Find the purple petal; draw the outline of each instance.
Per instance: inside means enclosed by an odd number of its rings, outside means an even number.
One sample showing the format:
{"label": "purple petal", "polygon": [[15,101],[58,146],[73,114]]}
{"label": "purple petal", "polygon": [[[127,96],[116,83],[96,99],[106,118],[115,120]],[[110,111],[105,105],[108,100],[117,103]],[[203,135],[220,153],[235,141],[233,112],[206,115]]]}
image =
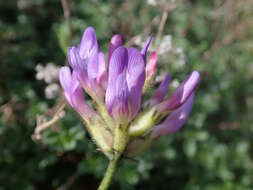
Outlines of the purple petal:
{"label": "purple petal", "polygon": [[163,102],[157,106],[158,111],[162,112],[166,112],[172,110],[173,110],[181,106],[189,97],[192,93],[198,83],[199,79],[199,72],[197,71],[193,71],[181,84],[172,94],[169,98],[169,99]]}
{"label": "purple petal", "polygon": [[159,86],[157,90],[156,90],[154,94],[148,102],[149,102],[151,106],[159,103],[163,101],[164,98],[168,92],[169,85],[170,79],[170,74],[167,74],[162,82]]}
{"label": "purple petal", "polygon": [[81,59],[87,64],[87,70],[88,78],[92,81],[97,77],[98,71],[98,44],[96,38],[95,32],[93,28],[92,27],[88,27],[84,32],[81,42],[77,49],[79,50],[79,54]]}
{"label": "purple petal", "polygon": [[85,59],[89,58],[92,53],[97,50],[98,47],[95,33],[94,29],[92,27],[88,27],[84,32],[82,38],[79,48],[80,57],[83,59]]}
{"label": "purple petal", "polygon": [[86,121],[90,118],[95,118],[96,114],[94,110],[90,107],[84,99],[83,95],[83,91],[79,85],[73,92],[71,95],[72,105],[75,110],[80,114],[82,118]]}
{"label": "purple petal", "polygon": [[118,34],[115,35],[111,38],[109,50],[108,57],[108,64],[110,64],[110,62],[111,56],[114,50],[120,46],[124,45],[123,44],[123,41],[121,36]]}
{"label": "purple petal", "polygon": [[79,54],[79,49],[73,46],[68,49],[68,61],[71,66],[74,70],[82,72],[86,72],[87,68],[85,61],[81,59],[81,58]]}
{"label": "purple petal", "polygon": [[182,106],[178,108],[169,115],[163,123],[158,125],[154,127],[151,137],[154,138],[158,137],[159,136],[164,136],[175,132],[181,128],[185,123],[191,111],[193,105],[194,97],[194,93],[192,93],[192,94],[188,99]]}
{"label": "purple petal", "polygon": [[65,91],[66,90],[70,87],[72,77],[71,76],[71,71],[69,67],[65,66],[64,66],[60,68],[59,74],[59,78],[61,85]]}
{"label": "purple petal", "polygon": [[111,113],[113,104],[115,99],[115,82],[116,82],[119,75],[126,70],[128,62],[128,53],[126,48],[122,46],[120,47],[118,47],[113,53],[111,57],[109,68],[108,86],[107,87],[105,100],[107,109],[109,113]]}
{"label": "purple petal", "polygon": [[[78,65],[74,65],[74,67],[72,63],[72,66],[76,77],[80,83],[80,84],[90,96],[96,100],[94,101],[98,101],[100,99],[104,98],[104,89],[93,80],[93,78],[88,78],[86,69],[82,70]],[[74,54],[75,51],[70,50],[69,56],[70,55],[77,55],[78,57],[78,54]],[[82,64],[83,68],[86,68],[86,63]],[[75,59],[75,56],[71,56],[74,57]]]}
{"label": "purple petal", "polygon": [[71,91],[70,87],[71,87],[72,78],[70,68],[66,66],[63,67],[62,66],[59,72],[59,77],[60,83],[64,91],[65,96],[68,102],[72,105],[71,96],[70,98]]}
{"label": "purple petal", "polygon": [[143,57],[145,64],[146,62],[146,57],[147,51],[152,39],[152,35],[151,34],[147,41],[145,45],[141,51],[141,53]]}
{"label": "purple petal", "polygon": [[84,120],[86,120],[95,116],[95,111],[88,105],[84,99],[82,90],[77,79],[77,75],[74,71],[71,76],[71,72],[69,68],[70,67],[65,66],[60,69],[59,78],[61,84],[64,90],[64,93],[67,100],[72,107],[81,115]]}
{"label": "purple petal", "polygon": [[65,66],[60,69],[60,70],[59,76],[60,82],[64,90],[64,93],[67,100],[72,107],[76,108],[76,107],[73,102],[76,98],[78,99],[80,99],[79,97],[76,97],[75,92],[79,87],[81,89],[75,73],[73,72],[71,76],[71,70],[66,66]]}
{"label": "purple petal", "polygon": [[99,54],[99,65],[97,79],[98,84],[104,88],[105,89],[106,89],[108,76],[107,77],[106,67],[104,55],[101,51]]}
{"label": "purple petal", "polygon": [[74,92],[78,87],[80,87],[80,82],[79,84],[78,76],[77,72],[73,71],[72,73],[71,86],[70,87],[71,93],[75,93]]}
{"label": "purple petal", "polygon": [[128,88],[130,92],[130,104],[132,116],[133,119],[135,117],[140,107],[142,91],[142,89],[145,79],[145,64],[142,56],[140,52],[135,48],[130,48],[128,51],[128,60],[129,58],[128,65],[127,80]]}
{"label": "purple petal", "polygon": [[112,112],[111,114],[115,120],[119,123],[121,123],[128,122],[130,117],[129,116],[128,103],[128,99],[129,93],[126,78],[126,72],[122,72],[118,77],[115,86],[115,99],[113,105]]}
{"label": "purple petal", "polygon": [[98,54],[99,56],[98,51],[97,49],[93,51],[92,51],[89,58],[88,57],[87,68],[88,78],[92,81],[97,78],[99,67],[99,61]]}

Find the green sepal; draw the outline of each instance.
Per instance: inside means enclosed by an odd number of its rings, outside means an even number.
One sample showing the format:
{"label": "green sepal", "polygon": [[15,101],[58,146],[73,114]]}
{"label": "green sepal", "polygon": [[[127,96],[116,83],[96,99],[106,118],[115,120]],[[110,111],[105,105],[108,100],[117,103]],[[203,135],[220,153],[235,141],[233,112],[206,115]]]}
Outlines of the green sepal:
{"label": "green sepal", "polygon": [[100,115],[103,119],[111,131],[113,132],[113,131],[115,127],[115,123],[109,114],[104,103],[102,104],[96,104],[97,111],[98,111]]}
{"label": "green sepal", "polygon": [[138,137],[143,135],[144,134],[158,122],[161,116],[154,107],[153,107],[137,115],[133,122],[131,124],[128,131],[129,135],[134,137]]}
{"label": "green sepal", "polygon": [[91,137],[95,143],[104,154],[110,159],[113,157],[113,148],[112,150],[113,144],[113,138],[111,132],[107,129],[105,124],[104,121],[99,118],[95,118],[97,119],[90,119],[89,122],[85,122],[84,120],[84,123]]}
{"label": "green sepal", "polygon": [[116,127],[114,131],[114,136],[113,138],[114,142],[113,146],[113,150],[121,154],[124,151],[128,141],[128,139],[127,126],[120,125]]}

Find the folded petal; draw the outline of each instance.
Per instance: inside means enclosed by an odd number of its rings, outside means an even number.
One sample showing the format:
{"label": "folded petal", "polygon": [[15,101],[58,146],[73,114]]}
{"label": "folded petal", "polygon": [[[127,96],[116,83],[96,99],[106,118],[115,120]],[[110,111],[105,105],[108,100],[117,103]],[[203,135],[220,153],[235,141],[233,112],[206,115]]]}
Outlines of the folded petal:
{"label": "folded petal", "polygon": [[145,45],[141,51],[141,53],[143,57],[145,64],[146,62],[146,57],[147,51],[152,39],[152,35],[151,34],[147,41]]}
{"label": "folded petal", "polygon": [[[78,81],[74,72],[71,75],[71,70],[66,66],[65,66],[61,68],[59,74],[59,78],[62,88],[63,86],[64,94],[67,100],[72,107],[76,108],[79,101],[74,101],[77,103],[75,103],[72,101],[76,99],[80,100],[82,98],[78,97],[76,97],[80,95],[80,93],[76,94],[76,91],[79,87],[81,91],[81,89]],[[81,97],[83,98],[82,95]]]}
{"label": "folded petal", "polygon": [[98,84],[104,88],[105,90],[106,88],[107,83],[108,75],[107,77],[106,67],[104,55],[102,52],[99,52],[99,58],[98,71],[97,80]]}
{"label": "folded petal", "polygon": [[123,72],[125,72],[128,64],[128,53],[126,48],[122,46],[120,47],[118,47],[113,53],[111,57],[109,68],[108,86],[107,87],[105,100],[107,109],[109,113],[111,113],[113,104],[116,97],[115,86],[115,82],[116,82],[119,75]]}
{"label": "folded petal", "polygon": [[168,92],[169,85],[170,79],[170,74],[167,74],[162,82],[157,89],[154,94],[151,98],[149,101],[148,99],[148,101],[151,106],[159,103],[163,101],[164,98]]}
{"label": "folded petal", "polygon": [[130,92],[129,96],[132,119],[135,117],[140,107],[141,101],[142,89],[145,79],[145,64],[142,56],[140,52],[135,48],[130,48],[128,51],[128,63],[127,76],[127,80],[128,88]]}
{"label": "folded petal", "polygon": [[79,53],[79,49],[73,46],[68,49],[68,53],[67,58],[68,56],[68,61],[72,68],[75,70],[84,73],[82,72],[86,72],[87,68],[87,66],[85,62],[85,60],[82,60]]}
{"label": "folded petal", "polygon": [[109,50],[108,57],[108,64],[110,64],[110,62],[111,56],[114,50],[120,46],[124,45],[123,44],[123,41],[121,36],[118,34],[115,35],[111,38]]}
{"label": "folded petal", "polygon": [[75,93],[74,92],[78,87],[80,87],[80,85],[77,72],[73,71],[72,74],[72,76],[70,88],[71,93]]}
{"label": "folded petal", "polygon": [[79,48],[80,57],[83,59],[85,59],[89,58],[92,53],[97,49],[98,43],[97,45],[96,35],[94,29],[92,27],[88,27],[84,32],[82,38]]}
{"label": "folded petal", "polygon": [[65,66],[64,66],[60,68],[59,74],[59,78],[61,85],[62,86],[64,90],[68,90],[70,86],[72,77],[71,75],[71,71],[69,67]]}
{"label": "folded petal", "polygon": [[72,107],[75,107],[73,103],[73,98],[77,98],[72,94],[75,94],[75,90],[76,92],[77,88],[80,88],[80,86],[75,73],[73,72],[71,75],[71,70],[66,66],[65,66],[60,69],[59,78],[62,88],[63,86],[65,96],[67,100]]}
{"label": "folded petal", "polygon": [[84,32],[81,42],[77,49],[78,49],[78,52],[81,59],[85,64],[87,68],[87,75],[90,80],[93,81],[96,77],[98,73],[98,45],[94,29],[92,27],[88,27]]}
{"label": "folded petal", "polygon": [[77,73],[73,72],[71,76],[71,70],[66,66],[65,66],[60,69],[59,78],[61,85],[63,88],[65,96],[70,105],[81,115],[83,119],[87,121],[90,118],[94,117],[96,113],[95,112],[86,102],[84,99],[83,94],[83,92],[81,87],[79,84],[77,77]]}
{"label": "folded petal", "polygon": [[83,91],[81,87],[79,85],[73,92],[71,95],[72,106],[81,116],[85,121],[87,121],[92,118],[93,119],[95,118],[96,114],[95,112],[88,104],[84,99],[83,95]]}
{"label": "folded petal", "polygon": [[158,59],[157,54],[156,52],[152,52],[150,57],[149,61],[146,66],[146,78],[150,78],[153,74],[155,72]]}
{"label": "folded petal", "polygon": [[71,95],[70,97],[71,93],[71,83],[72,79],[71,72],[70,68],[66,66],[63,67],[62,66],[59,72],[59,80],[62,87],[64,91],[64,94],[66,98],[70,105],[71,104],[72,106]]}
{"label": "folded petal", "polygon": [[111,114],[114,119],[117,123],[128,123],[130,116],[129,117],[128,99],[129,93],[126,78],[126,72],[122,72],[118,77],[115,84],[114,89],[115,87],[115,99],[113,105],[112,112]]}
{"label": "folded petal", "polygon": [[178,108],[174,111],[170,113],[170,114],[163,123],[156,126],[155,125],[151,136],[151,138],[155,138],[159,136],[164,136],[173,133],[181,128],[185,123],[191,111],[193,105],[194,97],[194,93],[192,93],[190,97],[188,99],[182,106]]}
{"label": "folded petal", "polygon": [[99,58],[98,49],[95,49],[91,52],[90,57],[87,58],[87,70],[88,78],[91,80],[89,81],[94,81],[94,79],[96,79],[98,74],[99,68]]}
{"label": "folded petal", "polygon": [[197,71],[193,71],[180,85],[172,94],[167,100],[161,103],[157,106],[158,111],[161,112],[165,112],[173,110],[179,107],[186,102],[189,97],[190,96],[197,85],[199,80],[199,72]]}

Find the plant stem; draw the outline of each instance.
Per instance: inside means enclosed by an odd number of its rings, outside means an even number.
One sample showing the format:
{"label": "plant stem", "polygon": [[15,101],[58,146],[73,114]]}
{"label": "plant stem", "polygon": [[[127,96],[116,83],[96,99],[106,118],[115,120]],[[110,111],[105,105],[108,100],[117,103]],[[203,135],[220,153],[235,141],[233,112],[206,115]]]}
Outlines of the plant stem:
{"label": "plant stem", "polygon": [[121,154],[120,153],[116,153],[113,158],[110,162],[103,179],[98,189],[99,190],[107,190],[112,180],[114,174],[117,168],[117,165],[119,160],[121,156]]}

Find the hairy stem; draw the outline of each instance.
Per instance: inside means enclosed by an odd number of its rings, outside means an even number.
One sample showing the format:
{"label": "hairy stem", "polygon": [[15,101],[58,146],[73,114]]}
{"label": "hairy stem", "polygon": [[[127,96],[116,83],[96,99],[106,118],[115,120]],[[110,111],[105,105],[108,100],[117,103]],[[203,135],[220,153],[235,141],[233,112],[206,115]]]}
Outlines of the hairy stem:
{"label": "hairy stem", "polygon": [[107,190],[112,180],[114,174],[117,168],[118,162],[121,156],[121,154],[119,153],[115,153],[115,154],[112,160],[110,160],[110,162],[103,179],[98,189],[99,190]]}

